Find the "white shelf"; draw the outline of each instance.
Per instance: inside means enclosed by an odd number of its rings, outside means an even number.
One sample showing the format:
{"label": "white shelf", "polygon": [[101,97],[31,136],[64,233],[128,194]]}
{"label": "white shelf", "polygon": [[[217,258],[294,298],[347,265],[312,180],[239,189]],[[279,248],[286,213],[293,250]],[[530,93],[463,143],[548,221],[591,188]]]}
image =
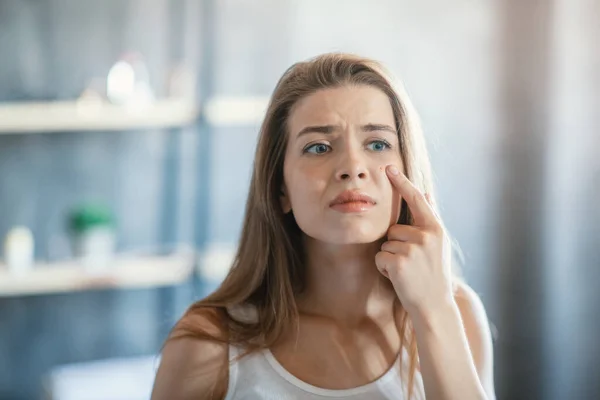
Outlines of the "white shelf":
{"label": "white shelf", "polygon": [[214,126],[254,126],[262,124],[270,100],[268,96],[216,96],[207,100],[204,109],[204,114],[208,123]]}
{"label": "white shelf", "polygon": [[118,258],[107,268],[107,272],[100,274],[88,274],[81,263],[77,261],[36,265],[32,270],[20,275],[13,275],[6,269],[4,265],[0,264],[0,297],[46,294],[82,291],[96,289],[121,288],[141,288],[167,286],[183,282],[191,276],[194,268],[194,253],[186,252],[166,256],[128,257]]}
{"label": "white shelf", "polygon": [[114,105],[106,102],[76,101],[0,103],[0,134],[57,132],[72,131],[86,131],[121,130],[151,128],[164,128],[189,125],[195,121],[199,113],[199,107],[195,102],[179,99],[162,99],[147,105],[134,108]]}
{"label": "white shelf", "polygon": [[[201,111],[197,103],[181,99],[162,99],[148,105],[135,108],[114,105],[107,102],[81,101],[30,102],[0,103],[0,134],[23,134],[74,131],[118,131],[135,129],[164,128],[184,126],[194,123]],[[269,101],[268,96],[217,96],[207,100],[204,111],[207,122],[213,126],[256,126],[262,123]]]}

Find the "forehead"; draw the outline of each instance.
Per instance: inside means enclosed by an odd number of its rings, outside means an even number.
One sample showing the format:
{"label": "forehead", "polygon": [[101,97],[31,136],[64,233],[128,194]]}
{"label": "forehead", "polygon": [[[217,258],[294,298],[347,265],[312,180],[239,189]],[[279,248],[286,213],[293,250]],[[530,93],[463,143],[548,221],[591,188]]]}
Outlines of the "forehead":
{"label": "forehead", "polygon": [[351,124],[384,123],[394,126],[394,116],[389,99],[385,93],[377,88],[365,85],[358,86],[344,86],[336,88],[321,89],[299,100],[292,109],[288,121],[291,132],[295,132],[302,129],[305,125],[347,123]]}

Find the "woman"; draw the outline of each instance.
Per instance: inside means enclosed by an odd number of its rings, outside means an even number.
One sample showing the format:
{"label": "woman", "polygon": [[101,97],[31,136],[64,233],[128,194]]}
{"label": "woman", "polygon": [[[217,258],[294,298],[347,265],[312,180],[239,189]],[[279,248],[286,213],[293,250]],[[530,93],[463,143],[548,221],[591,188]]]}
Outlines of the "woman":
{"label": "woman", "polygon": [[153,400],[220,399],[409,399],[494,399],[491,335],[484,308],[475,292],[453,276],[449,240],[433,201],[433,184],[427,152],[415,113],[403,91],[394,86],[382,67],[374,61],[346,54],[326,54],[292,66],[278,82],[261,129],[239,247],[232,269],[220,287],[211,295],[191,306],[175,327],[164,349],[153,392]]}

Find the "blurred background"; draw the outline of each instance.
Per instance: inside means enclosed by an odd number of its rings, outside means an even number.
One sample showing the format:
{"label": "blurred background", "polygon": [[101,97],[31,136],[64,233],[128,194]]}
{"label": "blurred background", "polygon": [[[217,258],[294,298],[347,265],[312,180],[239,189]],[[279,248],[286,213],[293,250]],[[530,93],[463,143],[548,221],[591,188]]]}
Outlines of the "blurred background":
{"label": "blurred background", "polygon": [[599,291],[600,273],[600,81],[600,2],[596,0],[458,0],[452,1],[334,0],[0,0],[0,231],[4,255],[0,270],[0,399],[148,399],[161,346],[170,328],[188,305],[212,291],[227,270],[240,230],[258,129],[268,97],[281,73],[294,62],[328,51],[354,52],[380,60],[404,83],[421,116],[435,172],[442,216],[465,255],[464,275],[483,300],[495,332],[495,376],[498,399],[600,399]]}

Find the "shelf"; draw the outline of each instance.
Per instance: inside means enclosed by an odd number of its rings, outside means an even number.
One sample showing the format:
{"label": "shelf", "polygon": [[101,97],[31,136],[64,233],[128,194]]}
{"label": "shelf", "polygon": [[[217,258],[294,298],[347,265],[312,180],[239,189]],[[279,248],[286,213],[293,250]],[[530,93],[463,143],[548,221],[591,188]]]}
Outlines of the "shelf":
{"label": "shelf", "polygon": [[253,126],[260,125],[262,122],[269,104],[269,97],[265,96],[216,96],[207,100],[204,109],[204,113],[207,123],[213,126]]}
{"label": "shelf", "polygon": [[[106,102],[76,101],[34,102],[0,103],[0,134],[25,134],[76,131],[117,131],[139,129],[179,127],[193,124],[199,116],[200,108],[197,103],[180,99],[162,99],[143,107],[135,108],[114,105]],[[255,126],[261,124],[268,106],[269,98],[265,96],[217,96],[207,100],[204,110],[206,120],[209,125],[226,127],[245,126]]]}
{"label": "shelf", "polygon": [[23,275],[14,275],[8,272],[4,265],[0,264],[0,297],[7,297],[72,292],[99,289],[122,288],[142,288],[168,286],[184,282],[191,276],[194,266],[194,253],[187,252],[164,256],[129,256],[116,259],[106,272],[101,274],[93,274],[87,273],[79,262],[73,261],[59,263],[39,264]]}
{"label": "shelf", "polygon": [[0,134],[33,133],[77,131],[111,131],[135,129],[160,128],[183,126],[193,123],[199,115],[199,107],[195,102],[179,99],[161,99],[146,106],[135,108],[119,106],[104,102],[77,101],[35,102],[7,103],[0,103]]}

